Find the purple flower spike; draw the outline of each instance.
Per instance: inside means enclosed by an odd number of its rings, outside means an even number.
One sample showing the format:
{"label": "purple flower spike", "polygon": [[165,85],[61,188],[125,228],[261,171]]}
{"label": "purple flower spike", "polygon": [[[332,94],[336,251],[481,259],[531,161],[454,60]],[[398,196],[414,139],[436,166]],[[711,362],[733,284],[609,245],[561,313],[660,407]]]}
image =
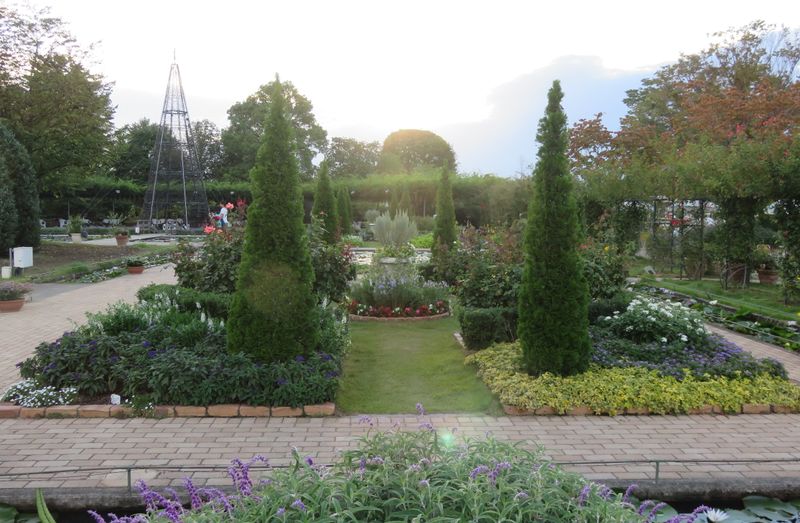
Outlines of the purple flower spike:
{"label": "purple flower spike", "polygon": [[302,512],[306,512],[307,508],[302,501],[298,498],[291,505],[291,507],[296,509]]}
{"label": "purple flower spike", "polygon": [[422,404],[421,403],[417,403],[416,406],[417,413],[422,416],[426,414],[425,410]]}
{"label": "purple flower spike", "polygon": [[622,500],[623,504],[624,502],[628,502],[630,497],[635,489],[638,488],[638,484],[631,484],[626,490],[623,496]]}
{"label": "purple flower spike", "polygon": [[586,484],[582,489],[579,495],[577,503],[579,507],[582,507],[585,503],[590,493],[592,488],[591,484]]}
{"label": "purple flower spike", "polygon": [[99,514],[94,511],[90,510],[89,509],[88,514],[94,519],[95,523],[106,523],[105,519]]}

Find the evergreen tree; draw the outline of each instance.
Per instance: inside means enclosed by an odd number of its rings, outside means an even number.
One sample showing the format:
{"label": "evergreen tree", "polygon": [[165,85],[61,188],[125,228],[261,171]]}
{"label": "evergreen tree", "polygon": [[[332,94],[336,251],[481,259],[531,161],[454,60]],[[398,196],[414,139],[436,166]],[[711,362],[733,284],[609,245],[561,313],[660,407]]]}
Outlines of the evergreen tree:
{"label": "evergreen tree", "polygon": [[410,194],[409,190],[408,185],[404,185],[399,204],[399,210],[406,212],[409,217],[414,215],[412,207]]}
{"label": "evergreen tree", "polygon": [[0,252],[6,253],[8,249],[15,246],[15,239],[17,231],[17,212],[13,195],[13,185],[7,173],[3,162],[0,162]]}
{"label": "evergreen tree", "polygon": [[350,234],[352,229],[352,220],[351,205],[349,189],[346,187],[341,187],[338,192],[337,205],[337,209],[339,217],[340,229],[342,235]]}
{"label": "evergreen tree", "polygon": [[455,214],[450,173],[447,168],[443,168],[441,174],[439,185],[437,189],[436,204],[436,214],[433,232],[433,238],[432,255],[434,259],[437,259],[443,254],[449,251],[455,243],[457,238]]}
{"label": "evergreen tree", "polygon": [[314,277],[303,219],[303,202],[294,147],[295,142],[280,82],[276,80],[273,92],[273,100],[264,124],[264,132],[256,163],[250,171],[253,199],[249,208],[243,249],[236,290],[232,300],[227,327],[229,352],[246,351],[262,362],[286,361],[302,354],[308,354],[316,349],[319,333],[316,299],[312,291]]}
{"label": "evergreen tree", "polygon": [[557,79],[548,94],[548,103],[545,115],[539,122],[537,140],[540,144],[533,182],[533,196],[529,207],[524,246],[525,262],[518,303],[519,311],[518,332],[528,373],[534,376],[548,371],[562,376],[585,371],[589,363],[590,342],[588,331],[588,290],[578,253],[579,229],[577,205],[573,196],[567,156],[567,139],[566,116],[561,105],[563,93]]}
{"label": "evergreen tree", "polygon": [[392,189],[390,195],[389,213],[391,218],[394,219],[397,213],[399,205],[398,197],[396,189]]}
{"label": "evergreen tree", "polygon": [[15,246],[23,246],[38,247],[40,243],[40,216],[39,189],[29,155],[22,144],[15,137],[9,128],[0,123],[0,162],[4,167],[12,189],[14,206],[16,210],[16,220],[15,235],[13,239]]}
{"label": "evergreen tree", "polygon": [[337,242],[339,238],[339,219],[336,202],[328,173],[328,167],[326,162],[323,162],[319,171],[316,190],[314,197],[314,202],[312,210],[314,217],[320,219],[324,230],[323,238],[327,244],[333,244]]}

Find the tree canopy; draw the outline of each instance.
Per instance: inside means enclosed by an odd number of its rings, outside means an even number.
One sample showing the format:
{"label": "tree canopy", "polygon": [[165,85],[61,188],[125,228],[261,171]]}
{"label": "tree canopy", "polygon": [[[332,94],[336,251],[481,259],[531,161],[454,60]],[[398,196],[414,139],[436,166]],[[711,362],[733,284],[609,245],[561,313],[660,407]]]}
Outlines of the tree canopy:
{"label": "tree canopy", "polygon": [[351,138],[333,137],[325,154],[325,158],[329,165],[329,173],[332,178],[337,178],[353,176],[358,177],[364,177],[376,171],[380,156],[381,146],[379,142],[364,142]]}
{"label": "tree canopy", "polygon": [[149,174],[151,156],[159,129],[159,125],[144,118],[137,122],[123,126],[114,133],[112,147],[110,153],[109,162],[114,175],[121,179],[137,181],[142,183],[146,182]]}
{"label": "tree canopy", "polygon": [[440,136],[430,131],[424,130],[405,129],[391,133],[384,141],[380,157],[381,169],[385,172],[389,172],[398,165],[406,172],[410,172],[416,168],[426,166],[455,170],[456,164],[455,155],[451,146]]}
{"label": "tree canopy", "polygon": [[[264,129],[264,121],[269,113],[276,80],[260,87],[258,91],[246,99],[231,106],[228,111],[230,125],[222,133],[222,142],[224,150],[224,165],[225,177],[232,180],[246,180],[251,167],[255,164],[256,156]],[[327,133],[317,122],[313,113],[313,104],[297,90],[291,82],[282,82],[283,90],[286,101],[287,116],[293,129],[295,153],[302,181],[314,178],[315,170],[312,160],[319,154],[325,152],[327,145]]]}

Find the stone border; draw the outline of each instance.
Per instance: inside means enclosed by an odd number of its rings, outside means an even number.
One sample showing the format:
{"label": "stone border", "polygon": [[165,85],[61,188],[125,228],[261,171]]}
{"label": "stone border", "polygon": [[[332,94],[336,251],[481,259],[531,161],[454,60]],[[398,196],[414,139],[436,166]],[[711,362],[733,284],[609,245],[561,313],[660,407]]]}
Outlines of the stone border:
{"label": "stone border", "polygon": [[367,322],[371,321],[386,322],[415,321],[419,321],[434,320],[444,318],[450,316],[450,312],[449,311],[445,313],[427,316],[411,317],[383,317],[363,316],[350,313],[348,315],[350,321],[356,321]]}
{"label": "stone border", "polygon": [[[706,405],[697,409],[691,409],[682,415],[727,415],[750,414],[782,414],[799,413],[800,409],[793,408],[785,405],[763,404],[743,404],[739,412],[735,413],[724,412],[720,406],[714,405]],[[596,413],[586,406],[580,406],[574,407],[562,414],[558,414],[555,408],[548,406],[532,409],[526,409],[511,405],[502,404],[503,412],[509,416],[590,416],[594,415],[603,416],[613,416],[607,413]],[[651,415],[649,408],[645,407],[631,407],[615,415],[638,416],[646,416]],[[651,414],[655,416],[674,416],[679,414]]]}
{"label": "stone border", "polygon": [[[335,402],[298,407],[278,406],[253,406],[241,404],[225,404],[204,406],[156,405],[152,412],[152,417],[161,418],[184,417],[219,417],[223,418],[238,417],[298,417],[302,416],[313,417],[333,416],[335,412]],[[135,417],[133,410],[129,407],[117,405],[64,405],[42,408],[21,407],[16,405],[0,404],[0,419],[26,418],[30,419],[47,418],[124,418]]]}

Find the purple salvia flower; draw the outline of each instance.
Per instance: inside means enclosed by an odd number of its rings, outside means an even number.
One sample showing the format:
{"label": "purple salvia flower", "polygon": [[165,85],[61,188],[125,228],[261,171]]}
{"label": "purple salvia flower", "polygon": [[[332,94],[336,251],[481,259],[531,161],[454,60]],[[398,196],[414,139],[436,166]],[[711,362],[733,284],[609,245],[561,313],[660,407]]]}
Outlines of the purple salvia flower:
{"label": "purple salvia flower", "polygon": [[585,503],[590,493],[592,488],[592,484],[586,484],[582,489],[579,495],[577,503],[579,507],[582,507]]}
{"label": "purple salvia flower", "polygon": [[314,462],[312,457],[311,456],[307,456],[305,459],[306,464],[312,467]]}
{"label": "purple salvia flower", "polygon": [[649,507],[654,506],[655,506],[656,502],[652,500],[645,500],[645,501],[641,503],[637,511],[638,515],[644,515],[644,513]]}
{"label": "purple salvia flower", "polygon": [[279,507],[281,508],[278,508],[275,514],[275,516],[280,517],[285,515],[286,509],[283,507]]}
{"label": "purple salvia flower", "polygon": [[416,405],[416,410],[418,414],[422,416],[426,414],[425,410],[422,404],[418,402]]}
{"label": "purple salvia flower", "polygon": [[652,523],[655,519],[659,511],[663,508],[667,506],[667,504],[663,502],[660,502],[653,507],[648,516],[647,515],[646,523]]}
{"label": "purple salvia flower", "polygon": [[489,472],[489,468],[485,465],[479,465],[479,466],[475,468],[470,472],[469,477],[471,480],[475,480],[479,474],[484,474],[488,472]]}
{"label": "purple salvia flower", "polygon": [[184,480],[184,485],[190,497],[190,505],[192,510],[195,510],[199,508],[203,505],[202,500],[198,491],[188,476]]}
{"label": "purple salvia flower", "polygon": [[307,509],[303,502],[298,497],[291,505],[291,507],[296,509],[304,513]]}
{"label": "purple salvia flower", "polygon": [[106,523],[105,519],[99,514],[94,511],[90,510],[89,509],[88,514],[94,519],[95,523]]}
{"label": "purple salvia flower", "polygon": [[417,464],[412,464],[408,467],[407,472],[417,472],[421,471],[421,467]]}
{"label": "purple salvia flower", "polygon": [[711,509],[712,508],[704,505],[700,505],[690,514],[687,523],[694,523],[699,516],[703,513]]}
{"label": "purple salvia flower", "polygon": [[359,416],[358,421],[359,424],[368,424],[371,428],[373,424],[371,417],[366,415],[361,415],[363,416]]}
{"label": "purple salvia flower", "polygon": [[374,465],[383,465],[385,460],[381,457],[377,456],[376,457],[370,458],[367,462],[367,464]]}
{"label": "purple salvia flower", "polygon": [[419,481],[419,486],[424,487],[430,487],[429,481],[426,479],[424,479]]}
{"label": "purple salvia flower", "polygon": [[524,491],[519,491],[514,497],[514,501],[524,501],[528,499],[530,497],[528,493]]}
{"label": "purple salvia flower", "polygon": [[434,429],[433,425],[429,422],[425,422],[425,423],[420,424],[419,428],[425,430],[432,432],[434,431]]}
{"label": "purple salvia flower", "polygon": [[626,490],[623,496],[622,501],[623,502],[628,502],[630,497],[632,494],[634,490],[638,488],[638,485],[634,484],[631,484]]}

